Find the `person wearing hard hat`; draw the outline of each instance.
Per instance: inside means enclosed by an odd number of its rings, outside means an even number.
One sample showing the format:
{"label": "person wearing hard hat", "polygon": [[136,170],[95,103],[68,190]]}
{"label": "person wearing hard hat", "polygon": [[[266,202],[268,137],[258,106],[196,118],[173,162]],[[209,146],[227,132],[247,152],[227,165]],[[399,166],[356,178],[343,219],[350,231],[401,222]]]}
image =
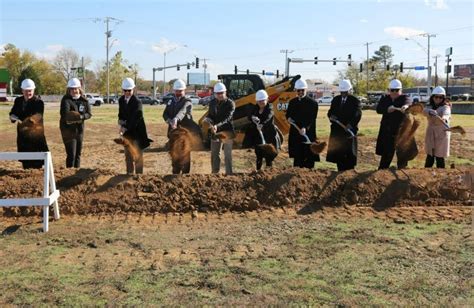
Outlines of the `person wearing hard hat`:
{"label": "person wearing hard hat", "polygon": [[132,141],[134,150],[138,152],[135,158],[130,151],[130,147],[125,147],[125,157],[127,174],[143,174],[143,150],[150,146],[151,141],[148,137],[147,131],[144,119],[142,103],[134,94],[135,86],[135,81],[131,78],[125,78],[122,82],[122,88],[123,94],[119,99],[119,104],[118,123],[120,128],[119,133]]}
{"label": "person wearing hard hat", "polygon": [[169,100],[167,104],[163,113],[163,117],[165,121],[168,125],[168,136],[170,131],[178,127],[182,127],[186,128],[195,134],[200,134],[200,129],[196,122],[194,122],[192,115],[192,103],[190,99],[185,96],[186,84],[183,80],[178,79],[173,83],[173,88],[174,94],[171,100]]}
{"label": "person wearing hard hat", "polygon": [[71,78],[67,84],[67,91],[61,100],[60,111],[60,129],[67,156],[66,159],[66,168],[80,168],[81,155],[84,135],[84,121],[90,119],[92,115],[88,101],[83,94],[80,80],[77,78]]}
{"label": "person wearing hard hat", "polygon": [[[400,126],[404,117],[404,111],[410,106],[411,102],[407,95],[402,94],[402,83],[397,79],[392,79],[389,84],[389,93],[381,97],[376,109],[377,113],[382,115],[379,132],[376,145],[376,154],[382,157],[379,166],[379,169],[388,169],[395,154],[395,140]],[[397,155],[397,167],[400,169],[407,167],[408,162],[407,160]]]}
{"label": "person wearing hard hat", "polygon": [[[254,147],[256,156],[256,169],[260,171],[264,158],[267,167],[272,167],[272,164],[278,153],[277,151],[281,148],[282,138],[274,123],[274,112],[271,104],[268,103],[268,93],[264,90],[257,91],[255,96],[256,104],[251,110],[247,118],[251,123],[246,133],[243,144],[243,147]],[[272,144],[275,152],[267,152],[259,146],[264,142],[267,144]],[[263,141],[260,133],[261,132],[263,136]]]}
{"label": "person wearing hard hat", "polygon": [[436,159],[436,168],[445,168],[445,158],[449,156],[450,148],[450,131],[447,131],[445,125],[449,125],[451,114],[451,108],[450,104],[446,99],[446,92],[444,88],[440,86],[433,89],[427,108],[426,106],[423,113],[428,117],[428,124],[426,129],[425,144],[425,151],[427,155],[425,163],[425,168],[432,168]]}
{"label": "person wearing hard hat", "polygon": [[[29,79],[24,79],[21,84],[22,96],[16,98],[9,114],[10,120],[13,123],[17,123],[17,148],[18,152],[45,152],[49,151],[44,133],[43,121],[44,107],[44,102],[35,95],[35,84],[33,80]],[[24,169],[35,168],[41,168],[43,165],[43,161],[39,160],[21,160]]]}
{"label": "person wearing hard hat", "polygon": [[[225,85],[219,82],[214,85],[213,94],[214,98],[209,102],[209,109],[205,121],[209,123],[212,137],[211,138],[211,163],[212,173],[218,173],[220,170],[220,162],[221,164],[220,154],[223,147],[224,152],[225,170],[226,175],[232,174],[232,154],[233,136],[235,135],[233,123],[233,116],[235,109],[235,105],[234,101],[228,98],[226,94],[227,90]],[[224,139],[220,139],[216,137],[216,133],[223,133],[228,137]]]}
{"label": "person wearing hard hat", "polygon": [[293,123],[290,127],[288,143],[289,157],[294,159],[293,167],[309,168],[313,168],[316,161],[320,161],[319,155],[312,153],[308,144],[305,144],[306,139],[304,136],[306,135],[312,143],[316,140],[316,120],[318,112],[318,106],[317,102],[307,96],[307,89],[308,87],[306,81],[299,79],[296,82],[294,87],[298,96],[290,100],[288,106],[286,113],[286,117],[289,123]]}
{"label": "person wearing hard hat", "polygon": [[340,95],[335,96],[332,101],[328,113],[328,117],[331,123],[330,130],[330,135],[326,160],[337,164],[338,171],[354,169],[357,163],[357,140],[358,124],[362,116],[360,101],[354,96],[350,94],[352,86],[349,80],[341,80],[339,87]]}

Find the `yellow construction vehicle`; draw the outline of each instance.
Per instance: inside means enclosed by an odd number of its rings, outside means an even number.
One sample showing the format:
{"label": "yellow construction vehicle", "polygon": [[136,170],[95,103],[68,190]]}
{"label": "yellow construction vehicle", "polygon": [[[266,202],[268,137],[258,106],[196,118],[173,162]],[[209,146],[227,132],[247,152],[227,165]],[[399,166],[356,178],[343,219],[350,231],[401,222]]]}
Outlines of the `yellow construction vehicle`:
{"label": "yellow construction vehicle", "polygon": [[[233,122],[236,134],[235,141],[237,145],[241,144],[244,137],[245,131],[250,123],[247,117],[256,103],[255,98],[255,94],[258,90],[263,89],[269,94],[268,102],[273,105],[275,123],[283,135],[287,135],[289,131],[289,126],[285,116],[289,101],[296,96],[296,92],[293,91],[296,80],[300,79],[300,75],[285,78],[271,85],[265,87],[263,80],[259,75],[249,74],[224,74],[218,75],[218,79],[224,83],[227,89],[227,96],[235,102],[236,108],[233,117]],[[208,144],[210,139],[209,124],[203,119],[207,116],[207,112],[199,120],[199,125],[201,128],[202,136],[204,136],[204,143]]]}

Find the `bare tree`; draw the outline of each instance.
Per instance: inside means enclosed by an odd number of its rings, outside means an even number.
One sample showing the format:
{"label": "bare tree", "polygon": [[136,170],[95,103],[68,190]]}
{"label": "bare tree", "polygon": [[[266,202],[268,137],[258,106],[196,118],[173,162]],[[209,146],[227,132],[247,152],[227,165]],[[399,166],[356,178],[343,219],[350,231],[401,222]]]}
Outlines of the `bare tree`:
{"label": "bare tree", "polygon": [[81,65],[80,61],[80,57],[77,52],[72,49],[61,49],[57,54],[55,58],[53,59],[52,64],[55,69],[56,70],[61,73],[65,80],[68,81],[72,77],[72,73],[71,68],[77,67]]}

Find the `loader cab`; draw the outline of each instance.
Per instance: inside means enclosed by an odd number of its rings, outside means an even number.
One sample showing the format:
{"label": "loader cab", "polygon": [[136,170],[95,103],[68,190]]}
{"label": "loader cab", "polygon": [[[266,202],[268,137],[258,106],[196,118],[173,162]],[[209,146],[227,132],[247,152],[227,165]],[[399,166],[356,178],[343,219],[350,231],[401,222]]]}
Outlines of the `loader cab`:
{"label": "loader cab", "polygon": [[256,93],[259,89],[265,89],[264,83],[261,77],[257,75],[237,74],[225,74],[221,75],[218,75],[218,79],[222,80],[225,85],[227,89],[227,96],[234,101],[246,96]]}

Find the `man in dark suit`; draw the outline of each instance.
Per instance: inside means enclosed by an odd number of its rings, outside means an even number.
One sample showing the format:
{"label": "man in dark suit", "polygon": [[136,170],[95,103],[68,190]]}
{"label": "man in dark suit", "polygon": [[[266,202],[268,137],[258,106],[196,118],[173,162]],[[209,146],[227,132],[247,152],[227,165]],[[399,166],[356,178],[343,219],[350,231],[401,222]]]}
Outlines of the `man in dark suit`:
{"label": "man in dark suit", "polygon": [[[135,82],[130,78],[125,78],[122,83],[123,94],[119,99],[119,106],[118,123],[120,126],[120,132],[123,136],[132,142],[131,146],[125,148],[125,153],[127,173],[131,174],[135,173],[139,174],[143,173],[143,150],[149,147],[151,141],[148,137],[143,114],[142,102],[134,95]],[[137,153],[134,156],[131,150],[133,150]]]}
{"label": "man in dark suit", "polygon": [[340,95],[335,96],[331,102],[331,106],[328,112],[328,117],[331,122],[329,144],[326,160],[337,164],[338,171],[354,169],[357,163],[357,140],[358,124],[361,118],[361,110],[360,101],[354,96],[348,93],[352,88],[351,84],[349,80],[342,80],[339,85]]}

